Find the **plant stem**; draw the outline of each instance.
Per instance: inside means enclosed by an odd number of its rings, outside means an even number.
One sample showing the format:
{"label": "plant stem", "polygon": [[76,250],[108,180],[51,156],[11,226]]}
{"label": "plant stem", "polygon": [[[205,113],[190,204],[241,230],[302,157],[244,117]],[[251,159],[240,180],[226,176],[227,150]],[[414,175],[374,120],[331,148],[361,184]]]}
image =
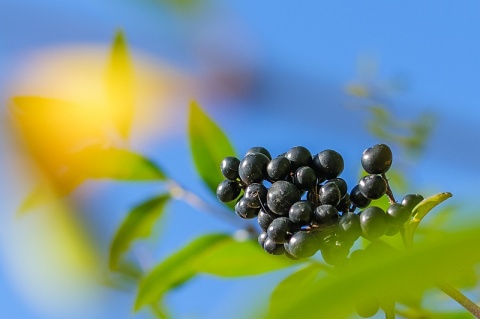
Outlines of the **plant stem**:
{"label": "plant stem", "polygon": [[220,208],[205,201],[201,197],[182,186],[173,180],[168,180],[167,185],[169,192],[174,198],[179,199],[184,201],[192,207],[203,212],[214,216],[219,218],[233,226],[237,228],[245,229],[251,233],[255,232],[252,227],[248,224],[237,218],[230,212],[226,210]]}
{"label": "plant stem", "polygon": [[390,205],[391,204],[396,203],[396,202],[395,198],[388,181],[387,177],[385,173],[382,173],[381,176],[385,179],[387,186],[387,188],[386,193],[389,198]]}
{"label": "plant stem", "polygon": [[437,288],[438,288],[446,294],[457,302],[467,310],[475,316],[475,318],[480,318],[480,307],[468,298],[458,290],[447,283],[442,281],[436,283]]}

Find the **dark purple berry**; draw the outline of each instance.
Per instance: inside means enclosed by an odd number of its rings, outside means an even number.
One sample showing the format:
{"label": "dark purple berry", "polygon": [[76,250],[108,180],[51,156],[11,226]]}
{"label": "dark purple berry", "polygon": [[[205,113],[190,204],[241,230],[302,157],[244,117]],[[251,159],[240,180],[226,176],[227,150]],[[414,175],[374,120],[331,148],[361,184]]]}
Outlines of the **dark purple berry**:
{"label": "dark purple berry", "polygon": [[378,238],[385,234],[389,226],[387,216],[384,211],[380,208],[375,206],[371,206],[363,210],[360,214],[360,225],[364,236],[371,239]]}
{"label": "dark purple berry", "polygon": [[259,212],[257,217],[258,219],[258,223],[260,227],[263,231],[267,231],[267,229],[270,224],[274,219],[271,215],[264,211],[262,207]]}
{"label": "dark purple berry", "polygon": [[272,159],[267,166],[267,174],[268,178],[272,181],[276,181],[285,179],[290,173],[291,169],[291,165],[289,160],[287,158],[283,157],[279,157]]}
{"label": "dark purple berry", "polygon": [[270,161],[272,158],[270,153],[266,148],[262,147],[253,147],[246,151],[245,158],[247,155],[259,153],[265,155]]}
{"label": "dark purple berry", "polygon": [[315,219],[319,225],[324,225],[329,226],[334,224],[338,221],[339,217],[339,214],[337,210],[334,206],[330,205],[321,205],[317,207],[316,208],[314,214]]}
{"label": "dark purple berry", "polygon": [[338,205],[342,197],[340,191],[335,183],[329,182],[328,182],[319,188],[319,199],[322,205],[329,205],[336,206]]}
{"label": "dark purple berry", "polygon": [[288,151],[286,152],[285,157],[286,158],[290,161],[291,165],[291,171],[294,172],[299,168],[303,166],[310,166],[312,162],[312,156],[309,150],[306,148],[302,146],[295,146]]}
{"label": "dark purple berry", "polygon": [[371,202],[371,199],[370,199],[366,197],[361,193],[358,185],[357,185],[351,190],[350,195],[350,199],[353,205],[354,204],[356,207],[360,208],[364,208],[368,206]]}
{"label": "dark purple berry", "polygon": [[378,199],[385,195],[387,188],[387,183],[385,179],[380,175],[369,175],[362,178],[358,184],[360,192],[366,197],[370,199]]}
{"label": "dark purple berry", "polygon": [[388,228],[385,234],[387,236],[393,236],[399,233],[399,229],[400,230],[398,226],[391,224],[389,224]]}
{"label": "dark purple berry", "polygon": [[424,198],[422,195],[418,194],[407,194],[401,201],[401,205],[405,206],[408,210],[413,211],[413,208],[421,202]]}
{"label": "dark purple berry", "polygon": [[312,167],[315,171],[319,179],[330,179],[335,178],[340,175],[344,168],[344,161],[342,156],[337,152],[333,150],[324,150],[316,155],[313,160]]}
{"label": "dark purple berry", "polygon": [[243,198],[243,197],[236,203],[235,208],[235,213],[240,217],[244,219],[251,219],[257,216],[259,212],[260,208],[253,208],[248,206],[248,201]]}
{"label": "dark purple berry", "polygon": [[355,214],[351,212],[348,212],[341,217],[339,221],[338,226],[336,233],[338,237],[344,240],[348,241],[353,242],[358,239],[362,232],[359,215]]}
{"label": "dark purple berry", "polygon": [[390,167],[392,163],[392,151],[387,145],[383,144],[378,144],[374,146],[367,149],[363,152],[361,162],[364,169],[367,173],[372,174],[382,174],[387,172]]}
{"label": "dark purple berry", "polygon": [[295,257],[300,258],[307,258],[313,256],[318,250],[318,243],[316,242],[317,238],[312,232],[303,231],[299,231],[292,235],[292,236],[289,240],[285,245],[285,250]]}
{"label": "dark purple berry", "polygon": [[249,185],[245,188],[244,194],[244,198],[248,203],[250,207],[255,208],[260,208],[261,206],[266,204],[267,189],[263,184],[257,183],[253,183]]}
{"label": "dark purple berry", "polygon": [[241,179],[244,183],[248,185],[252,183],[260,183],[266,176],[266,168],[269,162],[270,161],[266,155],[259,153],[248,154],[240,163],[239,168],[239,175]]}
{"label": "dark purple berry", "polygon": [[404,224],[409,218],[411,214],[411,211],[406,207],[398,203],[392,203],[388,208],[386,212],[390,222],[391,223],[395,225],[400,226]]}
{"label": "dark purple berry", "polygon": [[269,226],[267,230],[268,237],[274,241],[274,242],[279,244],[287,242],[292,232],[293,224],[288,218],[284,217],[280,217],[273,220]]}
{"label": "dark purple berry", "polygon": [[305,191],[310,189],[316,185],[317,178],[315,173],[313,169],[311,167],[307,166],[302,166],[296,170],[294,177],[294,183],[297,187],[300,191],[301,190]]}
{"label": "dark purple berry", "polygon": [[284,254],[285,250],[284,245],[282,244],[278,244],[270,238],[268,236],[264,243],[264,250],[268,253],[274,255],[280,255]]}
{"label": "dark purple berry", "polygon": [[335,183],[339,189],[342,197],[347,193],[347,184],[345,180],[341,178],[335,178],[328,180],[327,184],[328,183]]}
{"label": "dark purple berry", "polygon": [[223,159],[220,166],[221,167],[221,171],[224,177],[231,180],[234,180],[240,177],[238,172],[240,161],[239,159],[235,157],[230,156]]}
{"label": "dark purple berry", "polygon": [[285,181],[277,181],[271,185],[267,193],[267,205],[270,210],[274,213],[281,216],[288,216],[289,211],[291,206],[296,202],[300,200],[301,194],[295,185],[289,182]]}
{"label": "dark purple berry", "polygon": [[336,207],[339,212],[346,212],[349,210],[351,203],[350,196],[348,193],[344,195],[337,206]]}
{"label": "dark purple berry", "polygon": [[258,237],[258,241],[259,245],[263,248],[266,240],[268,237],[266,232],[261,232],[263,233],[260,233]]}
{"label": "dark purple berry", "polygon": [[311,221],[313,219],[315,207],[313,203],[307,200],[303,200],[297,202],[292,205],[289,211],[289,217],[292,222],[301,225],[308,225]]}
{"label": "dark purple berry", "polygon": [[217,197],[220,201],[225,202],[229,202],[235,200],[239,195],[241,191],[241,188],[238,182],[227,179],[226,179],[219,184],[216,191]]}

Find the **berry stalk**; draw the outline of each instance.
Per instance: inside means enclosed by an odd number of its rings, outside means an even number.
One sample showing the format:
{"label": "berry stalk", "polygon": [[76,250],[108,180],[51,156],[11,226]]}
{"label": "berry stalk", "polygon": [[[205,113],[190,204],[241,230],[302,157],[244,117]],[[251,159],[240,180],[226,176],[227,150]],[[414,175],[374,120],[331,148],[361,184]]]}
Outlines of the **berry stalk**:
{"label": "berry stalk", "polygon": [[436,283],[437,288],[438,288],[447,295],[453,299],[462,306],[468,311],[474,315],[475,317],[480,319],[480,307],[463,294],[458,290],[447,283],[442,281]]}

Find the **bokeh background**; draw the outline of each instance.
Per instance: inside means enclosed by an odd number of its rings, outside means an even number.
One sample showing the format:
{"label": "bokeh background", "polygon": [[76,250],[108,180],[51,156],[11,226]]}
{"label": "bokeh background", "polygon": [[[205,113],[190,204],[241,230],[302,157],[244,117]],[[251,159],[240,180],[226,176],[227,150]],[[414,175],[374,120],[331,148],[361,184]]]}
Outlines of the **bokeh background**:
{"label": "bokeh background", "polygon": [[[392,143],[399,178],[408,181],[408,191],[428,194],[446,191],[452,192],[459,212],[452,222],[469,222],[479,204],[477,183],[480,158],[480,111],[480,38],[480,4],[476,1],[433,1],[396,3],[379,1],[337,3],[333,1],[282,2],[191,0],[58,1],[2,0],[0,4],[0,95],[1,101],[0,172],[0,318],[152,318],[147,309],[135,314],[131,311],[136,290],[114,287],[107,266],[108,249],[116,228],[134,205],[162,191],[164,186],[156,182],[121,182],[109,180],[86,180],[60,201],[52,200],[20,217],[17,212],[24,199],[45,177],[38,158],[27,151],[12,120],[12,96],[37,96],[64,99],[93,108],[85,119],[60,111],[50,117],[63,123],[56,132],[43,115],[22,113],[37,129],[34,138],[43,141],[53,136],[76,136],[79,127],[90,120],[103,124],[110,113],[98,113],[93,107],[103,101],[102,82],[116,32],[123,31],[133,61],[136,101],[128,143],[109,131],[91,135],[82,144],[66,146],[77,148],[96,142],[125,146],[152,159],[174,179],[197,194],[219,210],[224,209],[209,193],[196,173],[191,159],[186,131],[188,102],[196,99],[228,135],[241,156],[250,146],[264,145],[274,154],[279,154],[296,145],[304,145],[315,153],[327,148],[337,149],[344,157],[347,164],[343,176],[351,184],[357,183],[362,150],[380,141]],[[166,302],[174,318],[246,318],[267,303],[269,294],[284,273],[278,272],[270,275],[227,280],[202,275],[168,296]],[[180,201],[171,202],[151,238],[135,246],[136,257],[147,268],[198,236],[209,231],[235,233],[237,228],[214,215],[197,210]],[[45,155],[57,158],[56,138]],[[480,300],[479,290],[472,298]]]}

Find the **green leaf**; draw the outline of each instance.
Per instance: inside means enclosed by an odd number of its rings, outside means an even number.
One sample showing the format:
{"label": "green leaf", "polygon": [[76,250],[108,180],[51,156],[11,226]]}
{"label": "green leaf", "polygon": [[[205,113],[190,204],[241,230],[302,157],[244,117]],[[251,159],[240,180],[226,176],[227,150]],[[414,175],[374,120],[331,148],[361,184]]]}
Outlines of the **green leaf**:
{"label": "green leaf", "polygon": [[439,280],[447,281],[456,275],[459,265],[466,266],[480,264],[480,254],[478,254],[478,242],[480,242],[480,233],[476,224],[475,227],[467,229],[460,229],[434,241],[419,243],[414,250],[403,253],[396,251],[387,254],[383,248],[361,263],[342,268],[337,275],[331,275],[319,280],[305,289],[304,295],[298,296],[293,293],[281,304],[271,310],[268,318],[348,318],[353,312],[355,299],[359,296],[370,296],[378,298],[392,298],[396,300],[403,296],[435,286]]}
{"label": "green leaf", "polygon": [[216,195],[216,189],[218,185],[224,178],[220,170],[220,162],[227,156],[235,156],[235,152],[230,142],[225,134],[221,129],[202,109],[196,101],[191,101],[189,110],[188,129],[191,150],[194,163],[199,174],[211,191]]}
{"label": "green leaf", "polygon": [[444,201],[452,196],[452,194],[447,192],[436,194],[426,198],[419,203],[412,211],[412,218],[409,223],[405,227],[405,239],[408,247],[411,247],[413,244],[413,237],[416,229],[421,221],[431,210]]}
{"label": "green leaf", "polygon": [[160,263],[141,281],[134,308],[138,310],[145,305],[160,302],[164,294],[189,280],[197,274],[204,273],[227,277],[235,277],[260,274],[294,265],[294,261],[289,260],[283,256],[271,256],[267,254],[253,241],[238,241],[227,235],[219,234],[209,234],[195,240]]}
{"label": "green leaf", "polygon": [[124,34],[122,30],[118,30],[115,35],[112,45],[106,79],[106,86],[109,102],[110,113],[112,117],[112,121],[122,137],[126,138],[129,136],[131,125],[133,119],[134,103],[134,82],[133,84],[134,75],[132,63],[127,43]]}
{"label": "green leaf", "polygon": [[78,174],[87,178],[106,178],[120,180],[135,180],[139,181],[148,180],[165,180],[166,177],[162,170],[155,163],[139,154],[123,149],[107,148],[89,147],[71,155],[68,163],[71,170],[72,174]]}
{"label": "green leaf", "polygon": [[274,309],[280,306],[280,308],[282,303],[293,295],[300,296],[305,290],[305,289],[316,282],[322,274],[326,274],[327,269],[326,266],[316,263],[309,263],[294,272],[285,278],[277,285],[272,293],[270,300],[270,308]]}
{"label": "green leaf", "polygon": [[150,236],[153,227],[155,223],[162,214],[170,196],[166,194],[162,194],[162,195],[152,198],[133,208],[119,227],[112,241],[109,254],[109,266],[111,270],[116,270],[119,266],[119,262],[123,253],[128,250],[133,241]]}

